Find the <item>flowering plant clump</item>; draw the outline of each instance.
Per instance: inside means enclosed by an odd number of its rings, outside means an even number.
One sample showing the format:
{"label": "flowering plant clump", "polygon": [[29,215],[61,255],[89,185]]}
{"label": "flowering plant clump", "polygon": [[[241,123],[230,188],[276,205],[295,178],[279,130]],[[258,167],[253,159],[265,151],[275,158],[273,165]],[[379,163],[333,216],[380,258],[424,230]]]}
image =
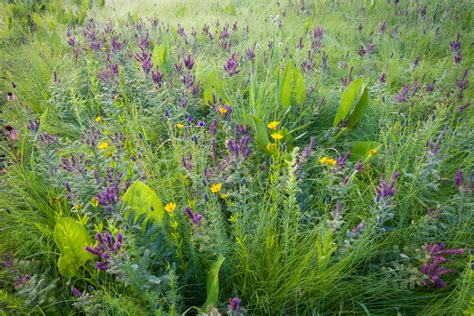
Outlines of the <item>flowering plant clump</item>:
{"label": "flowering plant clump", "polygon": [[169,315],[185,314],[214,315],[324,315],[355,314],[458,315],[470,313],[471,258],[474,167],[472,156],[472,66],[474,59],[469,30],[473,1],[326,1],[316,4],[309,0],[287,1],[204,1],[130,1],[76,1],[0,1],[0,52],[1,60],[0,92],[0,239],[0,295],[0,314]]}

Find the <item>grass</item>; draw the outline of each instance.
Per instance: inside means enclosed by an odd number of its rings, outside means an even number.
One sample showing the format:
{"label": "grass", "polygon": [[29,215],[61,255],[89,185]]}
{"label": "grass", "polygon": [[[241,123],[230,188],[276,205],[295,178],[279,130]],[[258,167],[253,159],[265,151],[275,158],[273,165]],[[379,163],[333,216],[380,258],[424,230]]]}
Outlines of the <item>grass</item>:
{"label": "grass", "polygon": [[[0,238],[8,242],[0,243],[0,311],[4,314],[178,314],[323,315],[342,314],[459,315],[472,312],[472,180],[472,96],[470,67],[474,57],[470,48],[472,5],[471,1],[401,2],[251,1],[83,1],[1,2],[0,34],[2,115],[4,136],[0,193]],[[336,113],[359,77],[367,88],[368,102],[362,100],[363,87],[356,91],[344,123],[334,122]],[[57,223],[67,216],[76,224],[63,228]],[[142,59],[152,53],[150,72]],[[176,203],[176,210],[165,211],[164,204]],[[237,66],[232,69],[231,54],[236,53]],[[185,65],[184,57],[191,56],[194,66]],[[280,122],[276,128],[267,126],[272,120]],[[221,266],[215,266],[220,255],[225,258]],[[353,127],[348,116],[358,116]],[[220,192],[210,189],[220,183]],[[121,201],[126,191],[129,203]],[[141,181],[140,190],[132,190]]]}

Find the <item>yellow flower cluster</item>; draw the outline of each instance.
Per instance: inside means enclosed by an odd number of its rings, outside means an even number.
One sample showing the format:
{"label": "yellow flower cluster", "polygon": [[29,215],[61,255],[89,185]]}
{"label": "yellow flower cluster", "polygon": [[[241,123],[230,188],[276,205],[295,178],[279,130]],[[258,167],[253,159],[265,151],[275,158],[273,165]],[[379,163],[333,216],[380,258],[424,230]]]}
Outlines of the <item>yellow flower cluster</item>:
{"label": "yellow flower cluster", "polygon": [[270,121],[272,122],[268,123],[267,127],[272,130],[277,130],[278,126],[281,123],[278,121]]}
{"label": "yellow flower cluster", "polygon": [[330,165],[334,165],[336,164],[336,160],[330,158],[326,156],[322,157],[319,161],[321,164]]}

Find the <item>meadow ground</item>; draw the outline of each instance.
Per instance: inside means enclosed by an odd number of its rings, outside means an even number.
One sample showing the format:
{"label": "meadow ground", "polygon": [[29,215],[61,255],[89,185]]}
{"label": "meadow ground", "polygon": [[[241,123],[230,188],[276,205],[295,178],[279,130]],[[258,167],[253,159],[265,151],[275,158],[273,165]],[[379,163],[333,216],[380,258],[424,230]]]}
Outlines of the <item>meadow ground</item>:
{"label": "meadow ground", "polygon": [[145,1],[134,0],[0,1],[0,95],[1,99],[0,246],[0,314],[189,315],[474,315],[473,256],[473,197],[474,187],[472,79],[474,34],[473,1],[311,1],[307,0]]}

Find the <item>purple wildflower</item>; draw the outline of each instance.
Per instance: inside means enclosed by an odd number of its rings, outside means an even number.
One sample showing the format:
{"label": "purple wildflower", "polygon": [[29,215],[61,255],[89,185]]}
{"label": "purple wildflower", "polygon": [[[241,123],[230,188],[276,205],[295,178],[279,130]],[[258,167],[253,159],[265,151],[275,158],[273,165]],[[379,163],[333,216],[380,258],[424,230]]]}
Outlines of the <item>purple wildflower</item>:
{"label": "purple wildflower", "polygon": [[364,228],[365,224],[365,223],[366,222],[362,221],[352,229],[351,232],[354,235],[352,236],[356,236],[359,235],[363,228]]}
{"label": "purple wildflower", "polygon": [[238,68],[240,64],[237,57],[237,53],[233,53],[231,57],[227,60],[226,64],[223,66],[224,70],[228,73],[229,76],[233,76],[239,73],[241,71]]}
{"label": "purple wildflower", "polygon": [[186,56],[188,57],[185,56],[183,61],[185,66],[188,70],[192,70],[192,69],[194,65],[194,61],[191,55]]}
{"label": "purple wildflower", "polygon": [[95,266],[98,270],[105,271],[110,268],[110,260],[112,256],[119,254],[123,244],[123,238],[121,233],[118,233],[115,238],[108,232],[103,233],[105,234],[97,233],[95,238],[97,242],[97,246],[93,248],[87,245],[84,249],[91,254],[100,258],[100,260],[95,262]]}
{"label": "purple wildflower", "polygon": [[382,34],[386,31],[388,24],[386,20],[384,20],[381,25],[380,24],[378,31],[380,31],[378,32]]}
{"label": "purple wildflower", "polygon": [[231,311],[237,311],[240,307],[241,299],[238,297],[234,297],[229,300],[228,310]]}
{"label": "purple wildflower", "polygon": [[336,165],[339,170],[343,169],[345,166],[351,153],[350,151],[347,151],[344,155],[336,158]]}
{"label": "purple wildflower", "polygon": [[384,71],[379,77],[379,81],[382,83],[385,83],[386,81],[386,75]]}
{"label": "purple wildflower", "polygon": [[6,133],[9,140],[12,143],[16,141],[20,138],[20,133],[16,129],[9,125],[6,125],[5,128]]}
{"label": "purple wildflower", "polygon": [[158,70],[151,72],[153,83],[159,87],[161,87],[164,82],[164,77],[162,73]]}
{"label": "purple wildflower", "polygon": [[199,227],[203,218],[203,217],[200,213],[196,212],[192,212],[190,208],[187,206],[186,205],[185,210],[186,215],[190,218],[192,223],[197,227]]}
{"label": "purple wildflower", "polygon": [[315,142],[315,138],[313,137],[311,137],[310,140],[310,142],[308,146],[304,148],[303,153],[303,158],[305,159],[309,159],[309,158],[312,154]]}
{"label": "purple wildflower", "polygon": [[392,176],[390,184],[384,179],[382,178],[380,181],[380,186],[376,187],[376,202],[380,202],[381,200],[385,200],[391,197],[393,197],[396,191],[395,187],[395,183],[398,177],[399,177],[399,173],[398,172],[394,172]]}
{"label": "purple wildflower", "polygon": [[142,50],[142,52],[141,54],[137,54],[135,55],[135,59],[141,63],[141,66],[143,71],[148,74],[151,70],[153,67],[153,63],[151,59],[152,55],[152,54]]}
{"label": "purple wildflower", "polygon": [[458,190],[461,191],[464,183],[464,177],[463,172],[460,168],[456,173],[454,180],[455,185]]}
{"label": "purple wildflower", "polygon": [[456,52],[460,51],[461,47],[461,43],[460,40],[461,34],[459,33],[458,32],[455,40],[454,40],[450,43],[450,47],[452,51]]}
{"label": "purple wildflower", "polygon": [[15,100],[16,100],[17,97],[16,96],[13,92],[8,92],[6,98],[7,102],[11,102]]}
{"label": "purple wildflower", "polygon": [[400,103],[405,102],[408,100],[410,90],[409,85],[405,84],[400,92],[395,96],[395,100]]}
{"label": "purple wildflower", "polygon": [[73,287],[72,286],[71,291],[72,295],[75,297],[80,297],[82,295],[80,291],[77,288]]}
{"label": "purple wildflower", "polygon": [[255,49],[255,44],[253,48],[251,47],[246,49],[246,55],[247,59],[253,62],[256,56]]}
{"label": "purple wildflower", "polygon": [[466,251],[462,248],[452,249],[446,249],[444,242],[439,244],[428,244],[424,247],[429,257],[428,262],[424,262],[421,267],[421,272],[424,276],[422,283],[423,286],[433,286],[443,288],[447,286],[446,282],[440,278],[445,274],[454,272],[454,270],[446,268],[442,263],[446,263],[451,261],[444,256],[447,255],[455,255],[462,254]]}

